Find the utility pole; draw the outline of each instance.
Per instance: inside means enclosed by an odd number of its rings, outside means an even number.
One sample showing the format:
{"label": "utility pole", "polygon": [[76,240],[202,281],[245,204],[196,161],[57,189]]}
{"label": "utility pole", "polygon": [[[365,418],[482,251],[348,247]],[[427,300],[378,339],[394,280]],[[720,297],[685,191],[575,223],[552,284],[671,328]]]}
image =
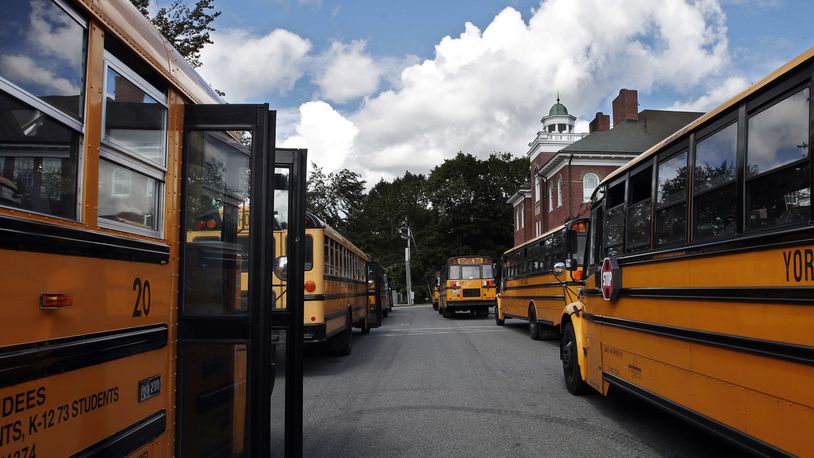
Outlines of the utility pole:
{"label": "utility pole", "polygon": [[411,265],[410,242],[412,237],[411,230],[409,224],[407,226],[407,245],[405,249],[405,263],[406,279],[407,305],[413,305],[413,297],[411,287]]}

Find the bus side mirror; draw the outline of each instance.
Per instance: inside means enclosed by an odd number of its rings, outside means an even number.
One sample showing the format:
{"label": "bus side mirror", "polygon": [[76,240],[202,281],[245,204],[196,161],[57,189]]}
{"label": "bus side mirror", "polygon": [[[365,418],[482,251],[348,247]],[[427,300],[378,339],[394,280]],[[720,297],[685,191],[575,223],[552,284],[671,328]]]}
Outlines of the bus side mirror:
{"label": "bus side mirror", "polygon": [[287,256],[282,256],[274,259],[273,266],[273,271],[275,275],[283,281],[287,280]]}
{"label": "bus side mirror", "polygon": [[564,265],[564,269],[568,271],[575,271],[579,268],[578,261],[573,258],[569,258],[565,260]]}
{"label": "bus side mirror", "polygon": [[557,277],[561,276],[565,271],[566,269],[566,264],[563,262],[556,262],[553,267],[553,274]]}

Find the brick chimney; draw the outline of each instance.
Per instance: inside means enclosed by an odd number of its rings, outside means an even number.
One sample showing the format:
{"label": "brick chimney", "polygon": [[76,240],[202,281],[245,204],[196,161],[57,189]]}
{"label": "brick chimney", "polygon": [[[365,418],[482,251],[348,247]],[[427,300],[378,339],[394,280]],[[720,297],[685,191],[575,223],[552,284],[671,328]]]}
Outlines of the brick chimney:
{"label": "brick chimney", "polygon": [[613,117],[613,125],[616,126],[624,120],[630,120],[634,121],[638,120],[638,111],[637,90],[621,89],[618,96],[612,101]]}
{"label": "brick chimney", "polygon": [[604,131],[608,131],[610,128],[610,119],[609,115],[604,114],[601,112],[597,112],[594,119],[589,123],[589,132]]}

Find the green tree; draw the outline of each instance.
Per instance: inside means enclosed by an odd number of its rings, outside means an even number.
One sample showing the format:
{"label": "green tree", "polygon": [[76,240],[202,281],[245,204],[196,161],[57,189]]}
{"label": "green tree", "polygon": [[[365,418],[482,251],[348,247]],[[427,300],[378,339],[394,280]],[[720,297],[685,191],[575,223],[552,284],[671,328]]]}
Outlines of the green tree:
{"label": "green tree", "polygon": [[417,300],[429,300],[429,289],[435,273],[449,257],[470,254],[491,256],[497,259],[513,243],[512,209],[506,202],[527,179],[529,164],[527,159],[516,159],[507,154],[493,154],[486,161],[460,152],[455,158],[446,160],[428,175],[408,173],[391,181],[380,180],[365,194],[365,183],[357,173],[346,170],[328,174],[314,164],[308,180],[307,208],[339,231],[360,248],[374,257],[386,270],[393,286],[402,292],[406,293],[404,255],[408,225],[413,234],[411,275]]}
{"label": "green tree", "polygon": [[[197,0],[192,8],[183,0],[174,0],[169,7],[161,7],[154,17],[150,18],[148,9],[150,0],[130,0],[142,14],[149,19],[162,34],[191,65],[196,68],[200,66],[200,50],[207,44],[211,44],[210,33],[215,30],[210,24],[220,15],[221,11],[214,10],[214,0]],[[220,90],[219,94],[224,95]]]}
{"label": "green tree", "polygon": [[328,174],[324,173],[323,169],[312,163],[313,170],[308,177],[306,187],[306,208],[330,225],[342,233],[349,229],[349,222],[354,220],[364,205],[365,197],[365,182],[358,173],[345,169]]}

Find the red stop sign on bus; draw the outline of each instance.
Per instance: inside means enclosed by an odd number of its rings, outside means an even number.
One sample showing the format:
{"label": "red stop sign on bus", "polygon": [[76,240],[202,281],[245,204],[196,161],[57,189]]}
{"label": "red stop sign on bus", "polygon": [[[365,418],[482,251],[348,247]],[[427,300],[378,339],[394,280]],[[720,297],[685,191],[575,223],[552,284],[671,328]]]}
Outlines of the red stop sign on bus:
{"label": "red stop sign on bus", "polygon": [[603,298],[608,301],[616,301],[621,289],[621,271],[615,257],[608,257],[603,260],[600,273],[601,282],[600,286]]}

